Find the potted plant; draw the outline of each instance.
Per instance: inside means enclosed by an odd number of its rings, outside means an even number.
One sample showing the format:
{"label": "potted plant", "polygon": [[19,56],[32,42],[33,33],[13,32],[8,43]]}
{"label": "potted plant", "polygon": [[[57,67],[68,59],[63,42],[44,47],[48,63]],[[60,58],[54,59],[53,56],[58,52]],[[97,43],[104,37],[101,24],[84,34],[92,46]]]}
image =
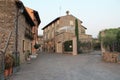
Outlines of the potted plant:
{"label": "potted plant", "polygon": [[25,60],[28,61],[30,60],[30,54],[31,56],[30,50],[27,50],[25,54]]}
{"label": "potted plant", "polygon": [[34,48],[37,49],[40,47],[40,44],[35,43]]}
{"label": "potted plant", "polygon": [[5,77],[9,77],[8,76],[12,75],[13,65],[13,56],[10,54],[6,54],[5,57],[5,69],[4,73]]}
{"label": "potted plant", "polygon": [[9,74],[9,59],[8,55],[5,55],[5,66],[4,75],[6,78]]}
{"label": "potted plant", "polygon": [[13,73],[15,73],[19,71],[20,67],[20,56],[19,52],[13,52]]}
{"label": "potted plant", "polygon": [[12,54],[9,54],[10,60],[10,66],[9,71],[9,75],[12,75],[13,69],[13,64],[14,58]]}

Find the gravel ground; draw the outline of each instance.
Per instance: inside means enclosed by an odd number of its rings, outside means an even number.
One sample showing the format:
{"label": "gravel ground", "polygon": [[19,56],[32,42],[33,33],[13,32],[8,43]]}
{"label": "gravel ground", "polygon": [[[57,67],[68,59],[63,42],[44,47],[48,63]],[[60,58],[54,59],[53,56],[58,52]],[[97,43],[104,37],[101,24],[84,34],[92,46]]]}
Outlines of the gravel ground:
{"label": "gravel ground", "polygon": [[70,55],[66,54],[44,53],[40,53],[38,57],[30,62],[31,63],[26,63],[21,65],[21,67],[20,71],[13,75],[10,80],[120,80],[120,64],[114,63],[106,63],[101,60],[101,56],[99,51],[97,51],[90,53],[82,54],[75,56]]}

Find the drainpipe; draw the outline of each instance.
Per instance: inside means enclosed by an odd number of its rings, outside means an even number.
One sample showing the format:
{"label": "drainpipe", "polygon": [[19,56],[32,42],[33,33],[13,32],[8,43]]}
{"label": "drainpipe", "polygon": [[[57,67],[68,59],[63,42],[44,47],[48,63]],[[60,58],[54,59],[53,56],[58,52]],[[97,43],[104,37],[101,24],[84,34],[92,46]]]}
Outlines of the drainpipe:
{"label": "drainpipe", "polygon": [[18,50],[18,10],[19,12],[18,8],[16,14],[15,27],[15,35],[16,33],[15,38],[15,52],[19,51]]}
{"label": "drainpipe", "polygon": [[15,7],[17,8],[15,20],[15,49],[13,53],[14,56],[16,61],[15,62],[15,67],[18,67],[20,64],[20,58],[19,60],[20,55],[18,49],[18,28],[19,30],[18,26],[19,28],[18,19],[21,14],[21,12],[22,14],[24,9],[23,6],[19,7],[21,8]]}

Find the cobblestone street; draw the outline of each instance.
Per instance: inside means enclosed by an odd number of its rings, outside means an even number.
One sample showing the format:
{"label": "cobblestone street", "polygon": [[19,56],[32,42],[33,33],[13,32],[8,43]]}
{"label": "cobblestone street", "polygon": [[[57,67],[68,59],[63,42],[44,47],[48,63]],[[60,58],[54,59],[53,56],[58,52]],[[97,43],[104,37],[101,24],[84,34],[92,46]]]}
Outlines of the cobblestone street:
{"label": "cobblestone street", "polygon": [[31,61],[30,63],[22,64],[20,71],[15,74],[10,78],[13,80],[120,80],[120,64],[110,63],[106,63],[101,60],[101,57],[100,52],[96,51],[95,52],[84,54],[82,54],[75,56],[64,54],[56,54],[44,53],[40,53],[37,59]]}

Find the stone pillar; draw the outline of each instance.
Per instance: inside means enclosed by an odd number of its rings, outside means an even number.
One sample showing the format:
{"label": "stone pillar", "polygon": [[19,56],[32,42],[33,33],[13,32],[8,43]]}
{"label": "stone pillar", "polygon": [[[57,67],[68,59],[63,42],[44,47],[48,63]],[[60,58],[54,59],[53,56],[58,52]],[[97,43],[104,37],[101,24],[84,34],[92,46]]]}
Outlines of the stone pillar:
{"label": "stone pillar", "polygon": [[105,48],[103,47],[103,43],[101,43],[101,47],[102,53],[105,52]]}
{"label": "stone pillar", "polygon": [[77,38],[75,37],[73,37],[73,50],[72,54],[75,55],[77,55]]}
{"label": "stone pillar", "polygon": [[102,53],[101,56],[104,57],[104,53],[106,52],[104,46],[103,47],[103,42],[101,40],[101,49]]}

